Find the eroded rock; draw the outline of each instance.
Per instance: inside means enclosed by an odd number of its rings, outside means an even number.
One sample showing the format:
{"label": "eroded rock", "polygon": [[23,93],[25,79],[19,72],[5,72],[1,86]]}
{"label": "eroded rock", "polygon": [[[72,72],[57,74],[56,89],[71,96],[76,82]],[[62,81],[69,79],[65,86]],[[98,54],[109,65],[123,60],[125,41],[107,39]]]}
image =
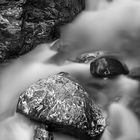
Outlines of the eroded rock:
{"label": "eroded rock", "polygon": [[84,9],[85,5],[85,0],[50,0],[12,0],[14,1],[7,0],[4,0],[0,1],[0,64],[8,59],[20,56],[21,55],[26,53],[41,43],[46,43],[54,40],[60,37],[60,27],[65,24],[70,22]]}
{"label": "eroded rock", "polygon": [[89,97],[87,93],[68,73],[58,73],[60,74],[53,75],[45,79],[42,79],[38,81],[30,86],[20,95],[17,107],[17,112],[19,112],[25,115],[31,119],[38,121],[47,125],[49,130],[56,131],[69,134],[78,137],[82,138],[85,137],[93,137],[101,135],[104,130],[106,125],[105,120],[105,119],[101,110],[98,106],[94,104],[94,101],[90,98]]}
{"label": "eroded rock", "polygon": [[44,124],[37,124],[34,129],[34,140],[53,140],[53,134],[47,130],[49,128]]}

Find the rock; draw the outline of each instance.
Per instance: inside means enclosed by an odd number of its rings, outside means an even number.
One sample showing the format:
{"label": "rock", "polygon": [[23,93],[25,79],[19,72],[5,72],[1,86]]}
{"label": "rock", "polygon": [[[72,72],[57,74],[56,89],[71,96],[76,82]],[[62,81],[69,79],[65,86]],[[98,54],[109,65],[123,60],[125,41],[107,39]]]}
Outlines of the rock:
{"label": "rock", "polygon": [[48,129],[50,130],[68,134],[72,135],[76,137],[85,138],[99,136],[102,134],[106,126],[105,119],[100,108],[96,105],[95,105],[93,100],[88,95],[86,91],[78,84],[74,78],[73,78],[67,73],[62,72],[62,73],[57,74],[49,77],[45,79],[42,79],[33,84],[28,88],[20,95],[19,100],[17,106],[17,112],[21,113],[29,118],[45,124],[48,125]]}
{"label": "rock", "polygon": [[103,51],[95,51],[97,52],[90,53],[86,53],[82,54],[76,58],[75,62],[82,63],[90,63],[91,62],[96,58],[105,54],[104,53]]}
{"label": "rock", "polygon": [[10,56],[17,56],[19,51],[21,48],[21,42],[22,44],[21,36],[23,17],[22,19],[23,9],[23,3],[24,5],[26,1],[24,0],[20,0],[16,1],[16,0],[11,1],[4,0],[0,2],[0,63],[6,60],[7,58],[8,60]]}
{"label": "rock", "polygon": [[7,0],[3,0],[1,1],[0,2],[0,63],[1,63],[11,58],[17,57],[28,52],[39,44],[49,42],[59,38],[60,34],[60,27],[65,24],[70,22],[84,9],[85,5],[85,0],[52,0],[12,0],[14,1]]}
{"label": "rock", "polygon": [[96,58],[92,63],[91,61],[90,67],[90,71],[93,77],[102,78],[111,78],[115,76],[117,76],[123,74],[128,74],[129,72],[129,71],[126,65],[118,59],[116,57],[112,56],[102,56],[98,58]]}
{"label": "rock", "polygon": [[47,130],[49,128],[44,124],[39,124],[35,126],[34,131],[34,140],[53,140],[53,134]]}

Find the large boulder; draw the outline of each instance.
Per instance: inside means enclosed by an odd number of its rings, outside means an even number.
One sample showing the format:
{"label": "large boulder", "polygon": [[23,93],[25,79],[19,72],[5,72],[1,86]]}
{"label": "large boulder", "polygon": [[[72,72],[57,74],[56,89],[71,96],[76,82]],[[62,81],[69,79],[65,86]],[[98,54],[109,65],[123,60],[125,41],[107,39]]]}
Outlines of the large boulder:
{"label": "large boulder", "polygon": [[105,118],[103,115],[102,110],[94,103],[93,99],[89,97],[86,91],[67,73],[58,73],[60,74],[53,75],[45,79],[42,79],[34,83],[30,86],[20,95],[17,107],[17,112],[21,113],[31,119],[47,125],[48,125],[48,130],[61,132],[62,133],[66,133],[80,138],[81,139],[86,137],[86,139],[89,138],[94,138],[100,136],[103,132],[105,128],[106,125]]}
{"label": "large boulder", "polygon": [[38,44],[43,43],[49,42],[59,38],[60,34],[60,27],[65,24],[71,22],[85,7],[85,0],[11,0],[3,0],[1,1],[0,2],[0,62],[3,62],[11,58],[17,57],[29,51],[38,45]]}

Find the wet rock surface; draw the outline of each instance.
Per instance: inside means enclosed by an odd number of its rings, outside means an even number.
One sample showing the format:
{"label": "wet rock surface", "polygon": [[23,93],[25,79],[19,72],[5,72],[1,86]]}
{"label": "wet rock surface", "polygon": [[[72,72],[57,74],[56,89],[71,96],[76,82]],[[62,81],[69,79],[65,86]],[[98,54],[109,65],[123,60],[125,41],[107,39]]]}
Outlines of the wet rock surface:
{"label": "wet rock surface", "polygon": [[16,57],[25,53],[29,51],[38,45],[38,44],[43,43],[49,42],[59,38],[60,34],[60,27],[65,24],[72,21],[77,15],[79,13],[84,9],[85,5],[85,1],[83,0],[51,0],[53,1],[47,0],[12,0],[14,1],[7,0],[3,0],[1,1],[0,2],[0,63],[5,61],[8,59]]}
{"label": "wet rock surface", "polygon": [[102,56],[96,59],[92,62],[91,61],[90,67],[90,71],[93,77],[102,78],[110,78],[123,74],[128,74],[129,72],[129,71],[126,65],[118,59],[116,57],[112,56]]}
{"label": "wet rock surface", "polygon": [[67,73],[62,72],[62,73],[57,74],[49,77],[45,79],[42,79],[33,84],[28,88],[20,95],[17,107],[17,112],[21,113],[29,118],[45,124],[48,125],[48,130],[60,132],[72,135],[76,137],[83,138],[88,137],[86,138],[91,138],[96,136],[100,136],[104,130],[106,125],[105,119],[103,115],[102,111],[98,106],[94,104],[94,101],[90,98],[89,97],[86,91]]}
{"label": "wet rock surface", "polygon": [[75,61],[79,63],[90,63],[91,62],[96,58],[105,54],[104,53],[103,51],[96,51],[98,52],[89,53],[85,53],[77,57]]}
{"label": "wet rock surface", "polygon": [[47,130],[49,128],[44,124],[39,124],[35,126],[34,131],[34,140],[53,140],[53,134]]}
{"label": "wet rock surface", "polygon": [[21,36],[23,17],[22,18],[23,10],[23,5],[24,5],[26,1],[24,0],[15,1],[11,1],[3,0],[4,1],[0,1],[0,62],[2,62],[9,58],[11,56],[17,56],[18,53],[21,48]]}

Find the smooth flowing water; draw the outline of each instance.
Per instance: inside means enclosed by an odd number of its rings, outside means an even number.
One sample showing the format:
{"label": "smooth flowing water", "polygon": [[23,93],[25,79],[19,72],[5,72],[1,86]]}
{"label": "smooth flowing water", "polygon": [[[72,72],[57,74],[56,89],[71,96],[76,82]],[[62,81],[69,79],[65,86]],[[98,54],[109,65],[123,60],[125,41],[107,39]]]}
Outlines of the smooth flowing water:
{"label": "smooth flowing water", "polygon": [[[47,60],[56,53],[49,50],[50,44],[42,44],[35,49],[29,53],[19,58],[8,62],[4,64],[0,64],[0,140],[33,140],[33,129],[34,123],[30,121],[25,117],[19,114],[15,113],[17,103],[20,93],[32,83],[36,81],[41,78],[44,78],[51,74],[57,73],[63,71],[67,72],[73,75],[83,86],[94,100],[98,104],[102,107],[108,121],[108,125],[106,129],[101,138],[101,140],[140,140],[140,106],[140,92],[139,81],[133,80],[125,76],[121,76],[111,80],[98,80],[93,78],[90,74],[89,64],[67,63],[63,65],[59,65],[47,63]],[[66,135],[58,134],[54,133],[54,140],[76,140],[76,138],[70,137]],[[86,7],[92,10],[98,9],[98,7],[99,6],[90,6],[94,3],[100,4],[96,1],[90,0],[88,2],[89,7]],[[130,68],[134,66],[139,64],[136,59],[131,61],[129,60],[126,61],[129,67]],[[108,4],[105,0],[100,0],[101,4],[99,8],[107,8]],[[102,32],[100,28],[98,32]],[[137,50],[135,50],[138,54]]]}
{"label": "smooth flowing water", "polygon": [[[108,122],[109,122],[108,126],[101,139],[102,140],[136,140],[140,139],[139,132],[140,131],[139,118],[134,113],[133,109],[128,108],[129,103],[139,96],[139,82],[128,78],[124,76],[121,76],[113,80],[101,80],[99,81],[92,78],[89,71],[89,64],[84,64],[68,63],[64,65],[60,66],[53,64],[49,64],[45,62],[50,56],[55,53],[49,50],[49,44],[41,45],[34,50],[28,54],[21,57],[15,60],[11,60],[8,64],[1,64],[0,69],[1,67],[0,74],[0,107],[1,105],[0,112],[0,140],[31,140],[33,135],[33,124],[27,118],[15,113],[16,106],[19,95],[29,84],[41,78],[47,77],[48,75],[62,71],[68,72],[75,76],[86,88],[88,92],[103,109],[107,117],[109,117]],[[56,140],[76,140],[75,138],[60,134],[54,134]],[[104,88],[96,90],[95,82],[101,85],[106,85]]]}

